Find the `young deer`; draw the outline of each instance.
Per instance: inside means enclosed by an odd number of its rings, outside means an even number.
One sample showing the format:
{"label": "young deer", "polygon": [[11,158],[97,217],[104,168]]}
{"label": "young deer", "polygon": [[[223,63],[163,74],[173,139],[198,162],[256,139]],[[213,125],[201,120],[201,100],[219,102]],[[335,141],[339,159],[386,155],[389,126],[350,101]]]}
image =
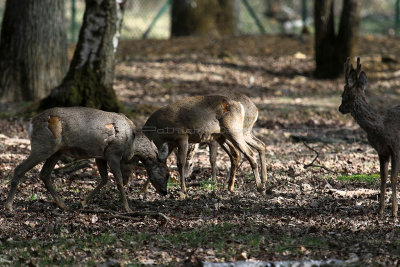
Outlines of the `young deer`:
{"label": "young deer", "polygon": [[257,162],[255,158],[254,153],[246,141],[244,134],[244,126],[245,110],[243,105],[226,97],[217,95],[211,95],[207,96],[199,96],[186,98],[161,108],[152,114],[143,127],[143,131],[150,140],[154,141],[158,148],[167,141],[170,151],[177,147],[177,164],[180,177],[182,191],[186,192],[185,178],[184,178],[187,153],[188,149],[190,143],[203,143],[215,140],[223,147],[230,157],[231,161],[230,184],[233,184],[234,179],[238,165],[239,151],[242,152],[250,163],[255,177],[258,191],[263,191],[263,184],[260,179]]}
{"label": "young deer", "polygon": [[339,111],[344,114],[350,113],[360,126],[367,134],[369,142],[379,155],[381,183],[380,188],[380,198],[379,213],[381,216],[384,212],[385,202],[386,181],[388,174],[388,168],[389,160],[391,159],[392,168],[391,175],[392,199],[392,215],[397,218],[398,205],[397,202],[397,177],[400,166],[400,106],[380,111],[376,110],[366,102],[365,93],[367,85],[367,77],[364,71],[361,70],[360,58],[357,58],[357,67],[355,71],[347,58],[345,65],[345,86]]}
{"label": "young deer", "polygon": [[142,133],[136,131],[133,122],[123,115],[89,108],[77,107],[69,108],[53,108],[45,111],[32,119],[30,126],[31,152],[28,158],[15,168],[10,190],[5,205],[7,209],[12,210],[12,204],[20,178],[28,171],[41,162],[45,161],[40,173],[40,177],[47,189],[53,197],[58,207],[66,210],[66,206],[56,191],[51,180],[50,175],[61,155],[66,155],[76,158],[94,158],[101,177],[101,181],[94,190],[89,193],[82,203],[83,207],[108,182],[107,163],[113,174],[120,192],[124,209],[129,213],[130,210],[123,187],[128,181],[136,161],[140,160],[145,166],[151,181],[159,193],[165,195],[167,191],[167,183],[169,174],[165,161],[168,154],[168,146],[160,144],[160,150]]}
{"label": "young deer", "polygon": [[[226,91],[221,93],[222,96],[225,96],[235,101],[240,102],[243,106],[245,111],[243,129],[243,135],[246,142],[251,148],[255,149],[258,153],[260,158],[261,168],[261,174],[262,182],[266,184],[267,178],[266,160],[265,149],[265,144],[260,140],[253,135],[252,130],[256,121],[258,117],[258,110],[254,103],[250,99],[250,98],[243,94],[235,92],[230,92]],[[214,139],[207,144],[209,145],[210,157],[209,156],[210,161],[212,177],[213,181],[217,181],[216,174],[216,160],[218,144]],[[192,158],[194,155],[197,146],[191,145],[188,151],[187,159],[185,169],[185,177],[189,177],[193,171],[193,167]],[[228,189],[233,192],[234,188],[234,182],[235,176],[232,180],[231,178],[228,183]],[[224,149],[227,150],[226,144]]]}

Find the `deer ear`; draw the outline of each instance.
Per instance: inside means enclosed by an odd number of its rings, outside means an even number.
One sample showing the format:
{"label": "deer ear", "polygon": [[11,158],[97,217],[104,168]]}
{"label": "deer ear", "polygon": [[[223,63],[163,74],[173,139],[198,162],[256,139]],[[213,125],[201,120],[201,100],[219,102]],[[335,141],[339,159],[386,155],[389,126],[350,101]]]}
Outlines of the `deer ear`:
{"label": "deer ear", "polygon": [[353,69],[352,68],[350,72],[347,76],[347,83],[350,87],[354,86],[357,80],[357,74],[355,70]]}
{"label": "deer ear", "polygon": [[163,144],[159,150],[158,151],[158,155],[159,161],[160,159],[163,163],[166,160],[169,154],[168,152],[169,152],[168,144],[167,143],[163,143]]}
{"label": "deer ear", "polygon": [[359,84],[362,90],[365,91],[366,87],[368,82],[367,77],[364,71],[362,71],[359,76],[358,81]]}

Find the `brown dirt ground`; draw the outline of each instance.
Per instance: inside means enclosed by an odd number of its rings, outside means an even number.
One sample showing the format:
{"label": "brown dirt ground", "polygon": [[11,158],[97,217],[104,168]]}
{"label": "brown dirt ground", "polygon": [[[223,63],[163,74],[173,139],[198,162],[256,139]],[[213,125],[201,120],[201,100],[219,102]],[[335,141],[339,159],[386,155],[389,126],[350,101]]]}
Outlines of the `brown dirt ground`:
{"label": "brown dirt ground", "polygon": [[[267,163],[270,181],[274,186],[271,194],[261,195],[257,193],[248,162],[241,165],[234,193],[228,192],[224,180],[229,167],[228,157],[220,150],[218,160],[220,183],[215,186],[200,182],[208,179],[210,175],[207,149],[201,149],[195,159],[196,169],[189,183],[193,184],[186,198],[181,198],[177,184],[173,184],[167,197],[159,197],[152,188],[147,195],[139,192],[145,181],[145,171],[140,167],[127,188],[131,206],[134,210],[161,212],[169,218],[167,222],[151,215],[127,220],[112,218],[101,213],[88,213],[79,207],[79,202],[87,192],[95,186],[98,173],[92,166],[67,175],[53,175],[56,186],[70,208],[66,213],[58,210],[38,178],[40,166],[28,173],[26,181],[20,185],[17,194],[14,213],[9,215],[0,204],[0,249],[0,261],[26,263],[28,257],[34,266],[42,261],[41,255],[32,244],[32,239],[48,247],[55,265],[59,265],[62,259],[71,259],[74,264],[81,265],[101,263],[113,258],[122,264],[152,264],[175,265],[184,263],[232,261],[244,259],[266,261],[334,258],[369,265],[398,265],[400,238],[399,225],[390,218],[390,206],[382,218],[377,217],[379,181],[341,180],[340,176],[358,174],[375,174],[380,171],[375,151],[366,143],[366,135],[349,116],[342,115],[337,111],[343,86],[343,78],[335,80],[316,80],[312,75],[314,67],[312,37],[250,36],[225,39],[185,38],[164,41],[152,40],[120,42],[114,87],[121,102],[132,112],[134,122],[140,126],[153,111],[164,105],[186,96],[215,93],[222,89],[235,90],[247,94],[258,106],[260,113],[254,132],[267,146]],[[358,53],[369,79],[368,99],[375,106],[386,107],[400,103],[399,40],[380,37],[365,36],[361,40]],[[0,203],[5,200],[12,171],[30,152],[27,130],[27,119],[4,116],[0,121]],[[119,196],[114,183],[110,183],[87,208],[93,210],[104,209],[121,212]],[[102,236],[106,233],[118,238],[100,250],[101,243],[82,249],[75,239]],[[307,167],[317,154],[292,136],[300,136],[313,139],[307,144],[319,153],[314,165]],[[189,233],[208,236],[206,240],[193,243],[189,237]],[[32,249],[22,246],[9,247],[11,243],[29,239]],[[124,235],[149,235],[149,239],[127,241]],[[169,160],[173,179],[177,177],[174,157]],[[59,238],[65,238],[69,245],[63,250],[58,246]],[[389,207],[390,192],[389,188],[386,201]],[[171,237],[179,237],[180,241],[174,242]],[[258,241],[250,242],[245,237]]]}

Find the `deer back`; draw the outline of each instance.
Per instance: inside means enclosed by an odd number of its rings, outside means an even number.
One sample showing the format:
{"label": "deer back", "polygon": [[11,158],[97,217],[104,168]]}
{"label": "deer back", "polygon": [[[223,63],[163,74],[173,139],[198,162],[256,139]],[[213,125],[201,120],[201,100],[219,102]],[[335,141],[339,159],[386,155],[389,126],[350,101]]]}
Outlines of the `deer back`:
{"label": "deer back", "polygon": [[77,158],[82,157],[100,157],[104,155],[106,149],[114,149],[119,153],[123,154],[127,148],[133,143],[135,124],[123,115],[89,108],[79,107],[71,107],[69,108],[53,108],[45,111],[31,120],[31,138],[32,148],[42,145],[55,147],[59,150],[63,150],[68,153]]}
{"label": "deer back", "polygon": [[252,129],[258,117],[258,109],[254,103],[253,103],[249,97],[241,93],[234,91],[232,91],[224,90],[218,93],[229,98],[235,101],[240,102],[243,106],[245,111],[243,128],[245,133],[249,133]]}
{"label": "deer back", "polygon": [[221,127],[225,127],[233,123],[237,123],[234,114],[238,113],[242,116],[243,110],[241,104],[226,97],[217,95],[212,95],[208,96],[199,96],[184,98],[174,103],[161,108],[151,115],[145,124],[143,129],[147,136],[156,143],[157,147],[161,143],[179,138],[183,135],[189,135],[189,142],[201,142],[208,141],[213,134],[217,134],[221,132]]}

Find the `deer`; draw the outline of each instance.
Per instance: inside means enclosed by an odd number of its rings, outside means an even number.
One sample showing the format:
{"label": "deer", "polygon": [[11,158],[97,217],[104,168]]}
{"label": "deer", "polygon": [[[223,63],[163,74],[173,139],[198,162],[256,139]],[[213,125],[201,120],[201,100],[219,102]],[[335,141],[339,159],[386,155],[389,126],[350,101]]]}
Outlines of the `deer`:
{"label": "deer", "polygon": [[[260,160],[261,168],[261,176],[263,183],[266,183],[267,179],[266,157],[265,153],[266,147],[264,143],[256,137],[254,135],[252,131],[255,123],[258,117],[258,109],[251,99],[245,95],[241,93],[229,91],[218,92],[222,95],[239,102],[243,105],[245,112],[243,130],[243,135],[246,142],[252,148],[258,152]],[[214,182],[217,182],[217,172],[216,159],[217,155],[218,141],[213,140],[208,143],[209,149],[209,159],[211,167],[211,176]],[[188,150],[187,159],[185,169],[185,177],[188,178],[191,174],[193,170],[193,161],[192,159],[198,146],[199,145],[191,145]],[[228,181],[228,190],[234,191],[234,179]],[[227,150],[225,143],[225,150]]]}
{"label": "deer", "polygon": [[[143,127],[143,131],[149,139],[153,141],[158,148],[164,143],[168,143],[168,151],[172,151],[177,147],[177,165],[180,178],[181,191],[186,193],[185,176],[185,172],[187,156],[190,144],[207,143],[214,141],[218,142],[229,156],[231,163],[231,167],[229,181],[229,188],[233,188],[236,172],[238,167],[239,151],[244,154],[245,157],[249,162],[256,180],[257,190],[263,192],[263,184],[266,179],[266,172],[262,182],[260,176],[258,169],[258,164],[251,146],[247,142],[248,140],[244,133],[245,117],[245,109],[244,105],[225,96],[217,95],[208,95],[206,96],[195,96],[182,99],[176,102],[163,107],[153,113],[148,119]],[[251,145],[257,142],[251,140]]]}
{"label": "deer", "polygon": [[396,106],[385,110],[377,110],[368,103],[366,99],[365,94],[368,82],[366,74],[361,68],[360,58],[358,56],[356,69],[354,69],[348,57],[345,63],[345,84],[342,96],[342,101],[339,110],[342,114],[346,114],[350,113],[362,129],[366,132],[369,143],[378,153],[380,165],[380,187],[379,216],[383,215],[385,207],[386,182],[388,174],[388,167],[390,159],[392,170],[391,169],[392,207],[392,216],[397,219],[398,206],[397,199],[397,177],[400,166],[400,106]]}
{"label": "deer", "polygon": [[[245,112],[243,131],[243,135],[248,145],[249,145],[258,152],[260,158],[261,168],[261,176],[263,183],[266,183],[267,179],[266,157],[265,152],[266,148],[263,142],[253,135],[252,130],[258,117],[258,110],[256,106],[249,97],[241,93],[229,91],[221,91],[219,95],[225,96],[231,99],[239,102],[243,105]],[[217,182],[217,169],[216,162],[218,143],[215,139],[207,143],[209,147],[209,159],[211,167],[211,176],[214,182]],[[189,144],[186,160],[184,176],[186,180],[191,174],[193,170],[193,157],[197,149],[199,144]],[[235,172],[234,175],[228,182],[228,191],[234,191]],[[148,180],[142,191],[146,192],[150,183]],[[224,148],[225,151],[229,149],[225,143]]]}
{"label": "deer", "polygon": [[48,191],[54,199],[57,206],[63,210],[67,210],[67,206],[56,191],[50,177],[51,173],[59,159],[64,155],[77,159],[83,159],[94,158],[101,178],[99,183],[81,203],[84,207],[108,182],[107,164],[113,175],[122,200],[122,205],[126,212],[131,212],[123,186],[127,184],[136,164],[139,160],[144,164],[150,180],[160,195],[167,195],[167,184],[169,177],[169,172],[165,162],[168,152],[168,144],[161,144],[158,149],[141,131],[136,129],[135,124],[124,115],[85,107],[70,107],[62,108],[58,107],[46,110],[32,119],[30,123],[29,130],[31,149],[30,155],[20,164],[15,168],[10,189],[5,205],[6,209],[12,211],[13,202],[20,179],[30,170],[40,163],[44,162],[40,172],[40,177]]}

